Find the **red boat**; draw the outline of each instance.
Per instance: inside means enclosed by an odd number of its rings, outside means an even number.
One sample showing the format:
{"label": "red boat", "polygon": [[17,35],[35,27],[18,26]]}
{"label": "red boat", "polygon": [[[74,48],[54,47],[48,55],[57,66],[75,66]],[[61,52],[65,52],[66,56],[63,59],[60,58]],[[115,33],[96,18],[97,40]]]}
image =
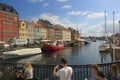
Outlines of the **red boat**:
{"label": "red boat", "polygon": [[42,50],[47,51],[54,51],[62,49],[64,49],[64,45],[63,41],[50,41],[48,42],[43,44],[42,49]]}

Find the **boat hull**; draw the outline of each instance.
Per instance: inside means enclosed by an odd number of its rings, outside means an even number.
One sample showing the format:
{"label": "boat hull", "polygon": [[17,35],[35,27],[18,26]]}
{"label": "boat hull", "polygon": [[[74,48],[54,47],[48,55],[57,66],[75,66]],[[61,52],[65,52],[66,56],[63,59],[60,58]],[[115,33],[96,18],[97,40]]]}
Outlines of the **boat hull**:
{"label": "boat hull", "polygon": [[25,48],[27,49],[23,49],[12,51],[8,51],[3,53],[2,55],[2,59],[10,59],[23,57],[30,56],[38,54],[42,52],[41,49],[42,48]]}
{"label": "boat hull", "polygon": [[42,50],[45,51],[54,51],[62,49],[64,49],[64,46],[62,45],[55,46],[53,45],[48,45],[46,44],[42,46]]}
{"label": "boat hull", "polygon": [[109,51],[110,48],[108,44],[101,44],[103,45],[99,46],[99,51],[101,52],[105,52]]}

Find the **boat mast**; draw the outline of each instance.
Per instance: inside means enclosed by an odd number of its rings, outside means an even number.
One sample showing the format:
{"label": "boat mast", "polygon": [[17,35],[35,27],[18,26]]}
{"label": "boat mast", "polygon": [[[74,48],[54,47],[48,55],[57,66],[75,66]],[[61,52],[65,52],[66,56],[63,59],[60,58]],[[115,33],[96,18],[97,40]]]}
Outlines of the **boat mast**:
{"label": "boat mast", "polygon": [[79,36],[78,33],[79,35],[78,27],[78,23],[77,25],[77,40]]}
{"label": "boat mast", "polygon": [[120,20],[119,22],[119,34],[120,32]]}
{"label": "boat mast", "polygon": [[105,42],[106,40],[106,11],[104,12],[105,14]]}
{"label": "boat mast", "polygon": [[113,45],[114,43],[114,35],[115,27],[114,20],[114,16],[115,12],[113,10]]}

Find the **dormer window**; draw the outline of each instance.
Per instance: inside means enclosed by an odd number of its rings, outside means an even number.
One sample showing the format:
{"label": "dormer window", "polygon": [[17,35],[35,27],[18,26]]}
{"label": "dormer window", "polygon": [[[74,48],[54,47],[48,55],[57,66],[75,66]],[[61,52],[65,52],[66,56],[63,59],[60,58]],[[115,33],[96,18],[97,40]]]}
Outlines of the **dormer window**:
{"label": "dormer window", "polygon": [[22,26],[25,26],[25,24],[22,24]]}

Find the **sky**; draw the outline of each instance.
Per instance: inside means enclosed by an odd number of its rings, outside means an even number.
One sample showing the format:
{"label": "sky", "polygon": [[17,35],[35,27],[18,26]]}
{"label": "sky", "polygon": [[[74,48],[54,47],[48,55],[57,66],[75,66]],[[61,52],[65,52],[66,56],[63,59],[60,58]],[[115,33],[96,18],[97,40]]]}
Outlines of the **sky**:
{"label": "sky", "polygon": [[113,11],[115,12],[114,17],[115,29],[115,33],[120,32],[120,27],[118,22],[120,19],[120,0],[0,0],[0,3],[4,3],[14,7],[17,11],[19,14],[19,19],[22,20],[33,21],[35,22],[40,18],[47,20],[54,24],[60,24],[66,27],[71,27],[75,29],[75,30],[79,30],[82,36],[104,36],[105,34],[105,10],[106,12],[106,34],[108,35],[112,35],[113,33]]}

